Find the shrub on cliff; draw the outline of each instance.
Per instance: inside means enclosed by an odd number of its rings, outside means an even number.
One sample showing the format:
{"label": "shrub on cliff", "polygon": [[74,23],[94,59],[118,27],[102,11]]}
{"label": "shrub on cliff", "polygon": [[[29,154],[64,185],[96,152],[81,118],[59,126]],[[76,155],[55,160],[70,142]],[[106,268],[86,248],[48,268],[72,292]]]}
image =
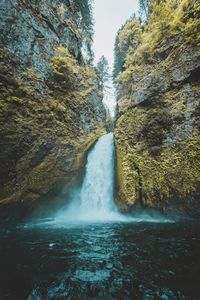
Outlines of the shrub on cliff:
{"label": "shrub on cliff", "polygon": [[113,79],[117,79],[116,78],[120,73],[120,72],[124,71],[124,66],[126,57],[130,49],[131,53],[132,52],[139,46],[142,32],[141,26],[139,22],[134,15],[132,18],[125,23],[118,32],[116,37],[115,46],[115,57],[114,62]]}
{"label": "shrub on cliff", "polygon": [[78,73],[78,68],[76,59],[70,54],[67,48],[62,47],[58,47],[56,50],[56,56],[51,59],[51,63],[50,66],[53,72],[55,79],[65,87],[68,88],[72,87],[74,83],[75,80],[76,82],[76,77]]}
{"label": "shrub on cliff", "polygon": [[[167,43],[174,37],[181,39],[183,44],[189,43],[195,46],[200,46],[200,37],[199,33],[200,27],[200,3],[193,0],[178,0],[180,1],[172,0],[151,0],[149,3],[149,13],[143,32],[139,21],[134,20],[130,21],[122,27],[116,38],[115,53],[115,65],[114,74],[115,78],[119,74],[117,82],[125,86],[125,91],[129,91],[130,89],[127,90],[127,85],[131,86],[132,76],[133,73],[137,73],[138,70],[142,70],[145,63],[154,63],[160,61],[160,52],[163,46]],[[120,74],[119,70],[115,71],[118,65],[122,66],[120,71],[124,71]],[[123,65],[122,64],[122,59],[119,54],[123,52]],[[126,45],[123,50],[119,47]]]}
{"label": "shrub on cliff", "polygon": [[56,48],[56,55],[51,60],[50,66],[52,71],[52,75],[50,79],[49,84],[57,93],[64,92],[67,96],[69,92],[72,96],[76,94],[76,103],[83,104],[87,96],[93,92],[93,91],[97,91],[98,82],[97,75],[93,66],[89,64],[79,65],[77,60],[69,53],[68,49],[63,47]]}

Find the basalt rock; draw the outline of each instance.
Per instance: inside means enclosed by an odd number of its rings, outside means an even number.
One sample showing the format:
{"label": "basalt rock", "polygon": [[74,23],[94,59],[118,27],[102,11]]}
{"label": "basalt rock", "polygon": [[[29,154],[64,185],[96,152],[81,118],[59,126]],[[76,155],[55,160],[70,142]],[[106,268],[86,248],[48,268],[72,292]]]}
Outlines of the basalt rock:
{"label": "basalt rock", "polygon": [[[129,64],[119,80],[118,93],[118,112],[115,133],[117,159],[118,191],[117,202],[123,211],[129,211],[136,206],[156,207],[166,211],[175,208],[181,211],[199,214],[199,194],[200,178],[199,169],[200,151],[199,128],[199,107],[200,91],[199,87],[200,73],[200,57],[198,37],[195,33],[196,27],[190,27],[190,34],[194,37],[190,40],[186,30],[188,24],[197,24],[198,13],[194,14],[193,9],[199,10],[199,5],[186,1],[189,5],[188,11],[184,12],[184,23],[183,28],[186,28],[183,34],[176,34],[169,32],[167,36],[157,42],[154,50],[148,58],[143,57],[139,66]],[[150,25],[146,24],[146,33]],[[141,50],[146,45],[140,44]]]}
{"label": "basalt rock", "polygon": [[[85,159],[85,155],[90,147],[100,136],[106,132],[106,114],[102,101],[102,95],[98,88],[98,84],[93,67],[86,64],[87,58],[83,56],[82,51],[84,44],[84,33],[81,32],[79,11],[74,10],[73,1],[34,1],[5,1],[1,0],[0,32],[1,55],[0,72],[0,144],[0,205],[1,211],[7,207],[21,207],[33,207],[39,203],[52,191],[58,187],[62,187],[80,181],[80,175]],[[66,70],[58,77],[52,67],[52,60],[56,55],[56,49],[59,45],[68,50],[71,56],[61,58],[61,61],[73,61],[71,75],[73,79],[69,86],[65,76]]]}

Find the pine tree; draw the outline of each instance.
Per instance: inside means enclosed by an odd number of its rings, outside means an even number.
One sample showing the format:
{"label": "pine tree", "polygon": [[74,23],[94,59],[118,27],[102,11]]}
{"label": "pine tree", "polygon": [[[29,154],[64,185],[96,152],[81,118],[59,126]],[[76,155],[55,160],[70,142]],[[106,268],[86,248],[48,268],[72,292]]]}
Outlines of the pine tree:
{"label": "pine tree", "polygon": [[84,35],[85,48],[88,54],[89,59],[92,60],[93,60],[94,55],[92,49],[92,44],[94,31],[93,26],[93,15],[92,8],[93,0],[75,0],[74,2],[75,6],[75,10],[80,12],[81,16],[81,28],[83,29]]}
{"label": "pine tree", "polygon": [[109,72],[109,66],[107,58],[104,56],[102,56],[99,60],[97,64],[96,71],[99,84],[99,88],[100,88],[102,92],[106,92],[109,86],[110,75]]}
{"label": "pine tree", "polygon": [[135,15],[133,15],[120,29],[117,34],[115,42],[115,47],[114,51],[115,55],[114,60],[113,79],[115,80],[119,73],[124,71],[125,69],[124,64],[125,66],[126,58],[130,48],[132,49],[137,48],[140,41],[141,29],[142,31],[141,26],[139,20],[137,20]]}
{"label": "pine tree", "polygon": [[139,12],[142,19],[144,18],[146,20],[148,17],[150,9],[150,0],[139,0]]}
{"label": "pine tree", "polygon": [[125,53],[124,51],[120,49],[119,42],[119,35],[122,28],[118,31],[118,32],[116,37],[114,49],[114,55],[115,53],[114,60],[113,76],[113,80],[115,80],[119,73],[123,71],[124,69],[125,57]]}

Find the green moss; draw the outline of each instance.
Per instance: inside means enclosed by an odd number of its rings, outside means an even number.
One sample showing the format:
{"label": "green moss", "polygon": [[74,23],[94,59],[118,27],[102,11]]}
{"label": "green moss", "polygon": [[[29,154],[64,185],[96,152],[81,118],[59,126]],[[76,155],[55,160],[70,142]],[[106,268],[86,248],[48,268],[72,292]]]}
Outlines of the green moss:
{"label": "green moss", "polygon": [[[105,133],[105,129],[101,129],[94,107],[87,98],[90,93],[98,93],[95,80],[96,76],[93,68],[89,66],[79,66],[73,57],[69,55],[66,49],[60,49],[53,62],[51,62],[52,72],[45,82],[34,70],[29,68],[20,73],[14,72],[16,63],[14,58],[6,49],[0,49],[0,87],[1,91],[0,96],[0,108],[1,146],[0,175],[1,186],[0,195],[0,203],[7,203],[7,201],[27,200],[31,200],[33,196],[36,200],[49,191],[57,184],[69,182],[77,179],[79,174],[78,170],[82,167],[83,159],[88,146],[98,138],[101,134]],[[80,114],[82,108],[87,109],[90,120],[90,127],[86,134],[83,121],[81,121]],[[64,84],[70,77],[70,86]]]}
{"label": "green moss", "polygon": [[[140,131],[142,135],[144,140],[148,146],[150,150],[151,151],[155,152],[155,146],[159,147],[158,148],[162,146],[163,142],[166,137],[166,133],[170,130],[172,123],[172,118],[170,113],[168,109],[166,108],[155,108],[147,111],[145,119]],[[151,148],[154,147],[154,150]]]}
{"label": "green moss", "polygon": [[55,80],[58,81],[62,88],[68,89],[73,87],[74,85],[74,81],[77,81],[78,67],[78,65],[75,59],[69,52],[67,48],[62,47],[58,47],[56,50],[56,56],[51,59],[51,64],[50,64]]}
{"label": "green moss", "polygon": [[191,137],[186,140],[179,141],[174,147],[165,147],[161,150],[159,147],[159,153],[156,157],[139,143],[133,144],[131,139],[124,141],[122,135],[117,128],[115,135],[116,135],[117,149],[118,179],[118,186],[119,190],[118,197],[122,207],[126,210],[141,201],[139,191],[141,188],[142,198],[142,202],[147,206],[161,207],[162,208],[170,204],[176,206],[186,206],[186,200],[194,195],[198,196],[198,189],[200,182],[200,139],[197,137]]}
{"label": "green moss", "polygon": [[[197,200],[200,181],[199,163],[200,159],[200,142],[198,130],[199,118],[198,105],[195,104],[193,108],[188,108],[188,90],[180,89],[173,89],[164,94],[161,101],[162,105],[152,105],[137,106],[123,110],[123,114],[117,121],[115,132],[117,151],[118,193],[118,199],[119,205],[123,210],[127,210],[138,203],[142,203],[148,206],[164,208],[170,205],[179,208],[189,209],[189,200],[192,196]],[[187,139],[184,132],[185,116],[189,111],[193,113],[193,128],[192,133]],[[199,89],[196,83],[192,83],[189,89],[191,99],[198,99],[199,95]],[[173,146],[169,144],[166,140],[169,134],[175,137],[175,141]],[[178,127],[182,133],[182,139],[176,139],[176,134]]]}
{"label": "green moss", "polygon": [[67,109],[66,106],[65,106],[62,104],[56,101],[52,100],[51,103],[51,107],[50,109],[57,112],[66,113]]}
{"label": "green moss", "polygon": [[[119,75],[117,79],[118,86],[118,90],[122,89],[121,94],[126,95],[131,94],[133,82],[133,74],[136,79],[137,74],[141,73],[144,69],[145,64],[150,63],[158,63],[162,55],[163,49],[166,45],[171,43],[172,39],[174,39],[176,45],[180,41],[184,45],[192,45],[198,51],[200,44],[200,37],[199,33],[200,29],[200,5],[197,1],[183,0],[178,2],[175,0],[169,0],[163,1],[151,1],[150,14],[142,32],[141,28],[138,22],[136,27],[136,20],[133,20],[127,23],[118,35],[118,45],[116,45],[117,50],[124,45],[128,45],[124,51],[125,61],[123,71]],[[137,27],[137,34],[134,33]]]}
{"label": "green moss", "polygon": [[123,45],[128,45],[125,55],[125,63],[122,71],[117,78],[117,87],[119,115],[116,126],[115,134],[117,149],[118,173],[118,197],[120,205],[126,209],[140,202],[148,206],[161,207],[169,205],[174,205],[178,207],[190,208],[190,199],[198,199],[199,195],[199,117],[199,99],[200,95],[198,58],[199,54],[200,6],[199,1],[181,0],[164,0],[158,1],[154,0],[149,2],[150,7],[148,19],[140,30],[137,46],[134,37],[130,43],[129,37],[134,34],[135,27],[131,29],[131,23],[121,29],[121,40],[118,32],[116,49]]}

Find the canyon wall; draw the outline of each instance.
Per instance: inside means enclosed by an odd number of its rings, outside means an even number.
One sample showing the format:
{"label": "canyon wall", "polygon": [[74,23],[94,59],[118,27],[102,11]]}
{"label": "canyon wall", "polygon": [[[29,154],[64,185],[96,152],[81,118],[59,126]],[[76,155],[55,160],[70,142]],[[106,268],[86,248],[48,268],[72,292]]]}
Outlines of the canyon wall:
{"label": "canyon wall", "polygon": [[91,63],[92,59],[91,47],[92,31],[92,20],[89,1],[68,0],[64,1],[58,0],[27,1],[19,0],[0,0],[0,7],[1,12],[0,21],[0,54],[1,58],[0,65],[0,157],[0,209],[15,205],[32,207],[41,202],[44,197],[59,186],[62,187],[78,180],[83,166],[86,152],[100,135],[106,132],[105,126],[106,114],[102,101],[102,94],[98,88],[98,81],[94,68]]}
{"label": "canyon wall", "polygon": [[199,213],[200,161],[200,141],[199,137],[200,103],[200,49],[199,30],[200,4],[196,1],[173,1],[153,1],[148,18],[143,25],[134,17],[124,25],[118,33],[115,48],[115,79],[118,95],[118,112],[115,133],[117,157],[118,193],[117,202],[123,211],[128,211],[137,206],[142,206],[160,208],[166,211],[172,208],[191,213]]}

